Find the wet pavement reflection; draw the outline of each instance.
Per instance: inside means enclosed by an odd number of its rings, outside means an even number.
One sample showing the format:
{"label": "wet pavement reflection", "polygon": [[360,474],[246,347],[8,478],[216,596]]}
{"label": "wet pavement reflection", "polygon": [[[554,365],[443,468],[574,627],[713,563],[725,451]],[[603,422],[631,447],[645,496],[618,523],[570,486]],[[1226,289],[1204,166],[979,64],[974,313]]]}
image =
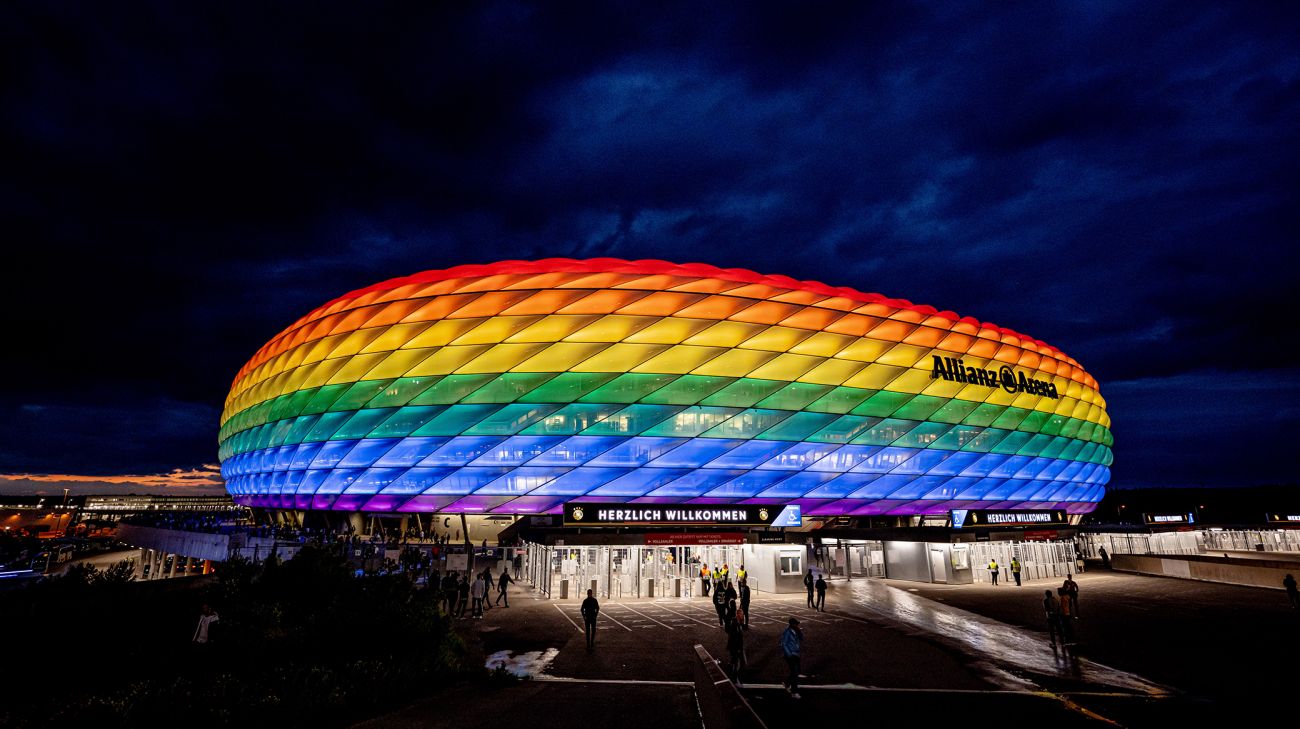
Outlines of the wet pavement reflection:
{"label": "wet pavement reflection", "polygon": [[1040,677],[1081,682],[1093,686],[1154,696],[1163,696],[1172,693],[1170,689],[1131,673],[1099,664],[1052,645],[1039,634],[942,603],[872,580],[854,580],[851,584],[839,583],[840,597],[848,595],[852,603],[869,612],[926,632],[984,663],[1009,688],[1024,688],[1025,681],[1018,675],[1026,672],[1031,680]]}

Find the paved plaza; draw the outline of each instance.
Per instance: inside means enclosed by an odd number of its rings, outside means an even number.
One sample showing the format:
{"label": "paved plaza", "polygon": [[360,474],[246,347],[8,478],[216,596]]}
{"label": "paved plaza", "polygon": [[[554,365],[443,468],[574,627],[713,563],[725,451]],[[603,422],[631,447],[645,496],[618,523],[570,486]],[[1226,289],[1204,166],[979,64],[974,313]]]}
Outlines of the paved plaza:
{"label": "paved plaza", "polygon": [[[1279,592],[1112,573],[1090,573],[1079,577],[1083,618],[1079,622],[1079,644],[1071,654],[1051,647],[1040,627],[1038,602],[1048,582],[1011,586],[948,586],[865,579],[833,584],[824,613],[807,608],[805,596],[755,593],[746,643],[748,662],[742,694],[769,727],[794,726],[812,716],[860,712],[873,716],[1013,716],[1019,721],[1129,726],[1269,714],[1270,705],[1235,690],[1269,668],[1256,654],[1283,650],[1266,644],[1267,632],[1300,626]],[[459,621],[477,660],[529,679],[484,691],[501,712],[523,711],[531,724],[575,725],[574,703],[608,705],[626,726],[701,725],[691,699],[697,643],[718,659],[726,656],[725,637],[711,604],[703,598],[602,601],[596,649],[586,651],[578,600],[549,600],[526,589],[515,592],[510,609],[494,608],[483,619]],[[800,619],[804,634],[802,698],[794,701],[780,686],[785,671],[777,640],[789,617]],[[419,704],[384,718],[373,726],[426,726],[427,705]],[[1273,662],[1269,679],[1255,684],[1267,688],[1286,679],[1285,664]],[[1204,635],[1232,615],[1231,629],[1219,629],[1212,640]]]}

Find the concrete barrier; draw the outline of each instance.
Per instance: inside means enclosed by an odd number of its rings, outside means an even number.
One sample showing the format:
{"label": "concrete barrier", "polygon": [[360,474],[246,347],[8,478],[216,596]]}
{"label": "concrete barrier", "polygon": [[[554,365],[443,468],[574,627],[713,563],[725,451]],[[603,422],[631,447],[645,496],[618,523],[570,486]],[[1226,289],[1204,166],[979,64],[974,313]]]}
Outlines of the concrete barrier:
{"label": "concrete barrier", "polygon": [[1283,580],[1287,574],[1300,574],[1300,562],[1290,563],[1281,561],[1199,555],[1140,555],[1116,554],[1111,557],[1112,568],[1117,571],[1129,572],[1281,590]]}
{"label": "concrete barrier", "polygon": [[695,689],[705,729],[766,729],[765,725],[716,661],[701,644],[694,645],[698,660],[694,663]]}

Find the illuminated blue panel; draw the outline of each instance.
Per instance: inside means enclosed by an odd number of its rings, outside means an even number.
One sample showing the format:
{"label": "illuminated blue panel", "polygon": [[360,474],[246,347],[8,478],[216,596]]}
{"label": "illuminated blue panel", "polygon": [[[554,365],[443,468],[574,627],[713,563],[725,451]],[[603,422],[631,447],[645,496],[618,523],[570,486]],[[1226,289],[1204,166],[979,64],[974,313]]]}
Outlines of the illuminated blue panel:
{"label": "illuminated blue panel", "polygon": [[590,492],[590,496],[633,497],[639,497],[674,480],[688,472],[687,469],[638,468]]}
{"label": "illuminated blue panel", "polygon": [[331,441],[324,444],[309,467],[313,469],[332,468],[338,464],[357,443],[357,441]]}
{"label": "illuminated blue panel", "polygon": [[725,454],[707,464],[707,468],[729,468],[752,469],[791,447],[791,443],[778,441],[747,441],[732,449]]}
{"label": "illuminated blue panel", "polygon": [[838,476],[835,472],[820,472],[800,471],[760,492],[756,496],[762,498],[800,498]]}
{"label": "illuminated blue panel", "polygon": [[460,466],[465,465],[487,452],[501,442],[504,438],[487,436],[458,436],[448,440],[439,448],[419,463],[420,467],[449,466]]}
{"label": "illuminated blue panel", "polygon": [[456,469],[448,467],[446,468],[411,468],[391,482],[381,493],[386,495],[395,494],[420,494],[455,471]]}
{"label": "illuminated blue panel", "polygon": [[945,475],[954,476],[960,473],[978,460],[982,454],[957,451],[959,452],[949,452],[948,457],[934,467],[930,472],[937,475]]}
{"label": "illuminated blue panel", "polygon": [[684,443],[685,439],[634,437],[587,462],[593,466],[641,466]]}
{"label": "illuminated blue panel", "polygon": [[564,436],[513,436],[489,449],[470,464],[476,466],[493,466],[520,465],[538,456],[566,439]]}
{"label": "illuminated blue panel", "polygon": [[315,491],[316,494],[340,494],[355,480],[364,472],[364,469],[334,469],[329,472],[329,476]]}
{"label": "illuminated blue panel", "polygon": [[303,479],[299,484],[297,494],[302,494],[309,495],[314,494],[319,487],[333,472],[323,469],[314,469],[307,472]]}
{"label": "illuminated blue panel", "polygon": [[713,439],[692,439],[647,464],[651,467],[678,468],[697,468],[702,467],[734,448],[749,441],[737,440]]}
{"label": "illuminated blue panel", "polygon": [[878,446],[846,445],[834,451],[808,467],[810,471],[842,472],[849,471],[882,449]]}
{"label": "illuminated blue panel", "polygon": [[502,476],[512,469],[506,468],[460,468],[425,490],[424,494],[469,494]]}
{"label": "illuminated blue panel", "polygon": [[494,495],[509,494],[522,495],[530,492],[552,481],[556,478],[566,473],[568,469],[553,467],[523,467],[511,470],[506,474],[486,485],[474,491],[475,494],[490,494]]}
{"label": "illuminated blue panel", "polygon": [[911,476],[887,474],[881,476],[865,486],[850,494],[849,498],[885,499],[890,494],[901,489],[915,477]]}
{"label": "illuminated blue panel", "polygon": [[530,495],[561,495],[576,496],[585,494],[597,487],[630,472],[632,469],[618,468],[600,468],[583,467],[576,468],[548,483],[535,489]]}
{"label": "illuminated blue panel", "polygon": [[396,446],[375,462],[376,466],[386,467],[413,466],[423,460],[449,440],[444,437],[409,437],[401,440]]}
{"label": "illuminated blue panel", "polygon": [[691,471],[672,482],[648,494],[651,497],[698,497],[712,489],[743,474],[743,470],[706,469],[702,470]]}
{"label": "illuminated blue panel", "polygon": [[691,406],[642,432],[646,436],[677,437],[694,437],[725,421],[741,410],[739,408]]}
{"label": "illuminated blue panel", "polygon": [[921,450],[916,452],[904,462],[893,469],[890,473],[901,474],[922,474],[931,472],[953,454],[953,452],[936,450]]}
{"label": "illuminated blue panel", "polygon": [[351,494],[374,494],[380,491],[407,470],[402,468],[368,468],[350,484],[344,493]]}
{"label": "illuminated blue panel", "polygon": [[848,473],[836,476],[836,472],[828,472],[834,479],[808,493],[806,498],[844,498],[880,477],[879,474],[868,474]]}
{"label": "illuminated blue panel", "polygon": [[363,439],[339,462],[338,467],[367,467],[371,465],[398,443],[398,439]]}
{"label": "illuminated blue panel", "polygon": [[817,443],[797,443],[757,467],[766,470],[802,470],[842,447],[838,445]]}
{"label": "illuminated blue panel", "polygon": [[1007,460],[991,471],[989,475],[996,477],[1012,478],[1022,468],[1028,464],[1031,459],[1024,456],[1009,456]]}
{"label": "illuminated blue panel", "polygon": [[886,447],[866,458],[858,465],[854,467],[853,472],[874,472],[878,473],[889,472],[901,465],[909,459],[920,452],[916,449],[896,447]]}
{"label": "illuminated blue panel", "polygon": [[991,472],[1007,459],[1007,455],[991,454],[985,454],[978,460],[970,466],[961,472],[961,476],[976,476],[980,477],[989,476]]}
{"label": "illuminated blue panel", "polygon": [[587,436],[572,436],[531,460],[529,465],[540,466],[578,466],[622,443],[626,442],[627,438],[612,436],[599,437]]}
{"label": "illuminated blue panel", "polygon": [[784,479],[789,477],[789,472],[783,471],[759,471],[755,470],[747,473],[706,493],[706,497],[750,497]]}
{"label": "illuminated blue panel", "polygon": [[[919,499],[927,492],[939,487],[943,482],[947,481],[949,477],[939,476],[918,476],[886,497],[892,500],[913,499]],[[889,474],[890,478],[896,474]]]}

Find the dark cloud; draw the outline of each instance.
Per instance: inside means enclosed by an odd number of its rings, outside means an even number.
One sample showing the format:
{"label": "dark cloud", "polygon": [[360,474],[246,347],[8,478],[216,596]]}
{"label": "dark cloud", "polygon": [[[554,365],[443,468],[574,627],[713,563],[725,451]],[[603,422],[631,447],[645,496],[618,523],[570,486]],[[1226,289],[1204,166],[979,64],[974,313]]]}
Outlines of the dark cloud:
{"label": "dark cloud", "polygon": [[[381,279],[460,263],[562,255],[699,260],[880,291],[1023,330],[1075,355],[1101,381],[1116,423],[1116,483],[1160,484],[1186,441],[1149,425],[1164,412],[1232,416],[1230,399],[1202,397],[1197,380],[1267,382],[1293,366],[1286,331],[1296,271],[1300,99],[1293,8],[1198,3],[1030,4],[945,8],[898,4],[716,6],[619,4],[437,3],[408,7],[217,5],[73,6],[30,3],[4,9],[0,198],[13,257],[0,320],[10,346],[0,364],[1,471],[147,473],[211,461],[220,402],[241,362],[282,327],[322,301]],[[1197,472],[1215,485],[1293,479],[1293,467],[1274,459],[1242,472],[1235,452],[1199,450]],[[1285,389],[1282,420],[1238,422],[1238,432],[1261,437],[1296,426],[1295,393]]]}

